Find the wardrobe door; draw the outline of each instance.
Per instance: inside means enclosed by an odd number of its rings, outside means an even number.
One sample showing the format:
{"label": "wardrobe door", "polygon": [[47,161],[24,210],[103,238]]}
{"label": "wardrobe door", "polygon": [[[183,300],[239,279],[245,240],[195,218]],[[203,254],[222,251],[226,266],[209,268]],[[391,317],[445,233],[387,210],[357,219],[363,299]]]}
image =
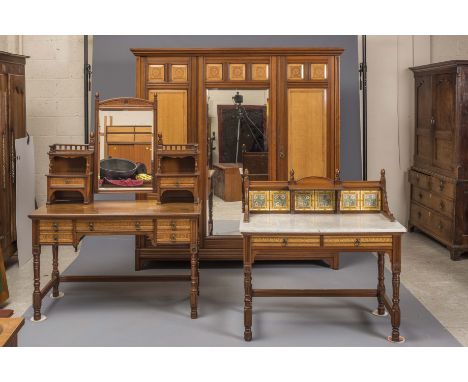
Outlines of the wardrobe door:
{"label": "wardrobe door", "polygon": [[433,122],[432,113],[432,76],[430,75],[416,77],[415,88],[416,119],[415,128],[415,141],[414,162],[416,166],[426,166],[431,164],[432,160],[432,126]]}
{"label": "wardrobe door", "polygon": [[108,144],[108,157],[111,158],[123,158],[135,161],[135,153],[134,144]]}
{"label": "wardrobe door", "polygon": [[454,150],[455,112],[456,107],[455,103],[456,97],[456,73],[446,73],[433,75],[433,110],[434,124],[433,147],[433,165],[438,168],[449,172],[453,171]]}
{"label": "wardrobe door", "polygon": [[150,171],[151,167],[152,157],[151,144],[135,144],[134,147],[134,157],[135,162],[144,163],[148,171]]}

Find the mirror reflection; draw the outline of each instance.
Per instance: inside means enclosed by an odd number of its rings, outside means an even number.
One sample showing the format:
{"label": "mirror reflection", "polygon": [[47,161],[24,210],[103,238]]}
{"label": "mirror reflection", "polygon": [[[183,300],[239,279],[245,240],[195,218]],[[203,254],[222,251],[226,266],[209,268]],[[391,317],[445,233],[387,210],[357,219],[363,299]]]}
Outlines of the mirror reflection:
{"label": "mirror reflection", "polygon": [[154,133],[153,124],[153,110],[99,110],[99,132],[100,136],[99,155],[100,160],[99,169],[99,190],[113,190],[130,189],[135,190],[152,188],[152,168]]}
{"label": "mirror reflection", "polygon": [[242,214],[242,203],[243,197],[242,176],[245,169],[249,170],[250,178],[256,180],[268,180],[267,119],[268,89],[252,90],[240,90],[211,89],[207,90],[209,147],[208,164],[208,204],[207,229],[209,235],[239,235],[239,221]]}

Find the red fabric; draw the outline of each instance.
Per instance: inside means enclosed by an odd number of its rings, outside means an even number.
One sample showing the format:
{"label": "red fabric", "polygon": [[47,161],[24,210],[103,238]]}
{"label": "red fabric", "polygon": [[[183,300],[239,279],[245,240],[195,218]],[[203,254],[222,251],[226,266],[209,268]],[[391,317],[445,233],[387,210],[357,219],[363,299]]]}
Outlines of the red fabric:
{"label": "red fabric", "polygon": [[143,180],[138,180],[127,178],[129,179],[123,180],[115,180],[107,179],[106,177],[106,181],[111,184],[116,186],[127,187],[139,187],[143,186],[144,183]]}

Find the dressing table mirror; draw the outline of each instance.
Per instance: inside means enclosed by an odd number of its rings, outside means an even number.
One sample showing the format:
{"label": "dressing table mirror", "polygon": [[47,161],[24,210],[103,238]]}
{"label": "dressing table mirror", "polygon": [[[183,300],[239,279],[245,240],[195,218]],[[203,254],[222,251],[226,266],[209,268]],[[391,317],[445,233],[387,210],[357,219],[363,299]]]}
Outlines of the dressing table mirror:
{"label": "dressing table mirror", "polygon": [[242,213],[243,190],[242,179],[245,169],[249,170],[250,176],[258,180],[268,180],[267,108],[269,93],[269,89],[208,89],[206,97],[208,105],[207,109],[209,150],[208,161],[208,197],[207,232],[209,236],[224,235],[240,235],[239,228],[239,223]]}
{"label": "dressing table mirror", "polygon": [[151,192],[154,188],[154,174],[156,123],[156,100],[152,101],[138,98],[118,98],[103,100],[98,99],[100,94],[96,94],[95,103],[95,181],[95,189],[97,193],[110,192]]}

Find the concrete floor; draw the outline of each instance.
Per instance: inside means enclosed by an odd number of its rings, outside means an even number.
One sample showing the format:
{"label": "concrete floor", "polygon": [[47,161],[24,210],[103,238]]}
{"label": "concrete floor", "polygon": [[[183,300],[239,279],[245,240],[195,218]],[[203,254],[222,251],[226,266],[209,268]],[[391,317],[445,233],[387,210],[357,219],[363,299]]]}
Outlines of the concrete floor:
{"label": "concrete floor", "polygon": [[[455,262],[451,261],[447,250],[436,242],[420,233],[410,233],[403,236],[402,261],[402,271],[401,278],[402,282],[411,292],[452,334],[463,346],[468,346],[468,258]],[[32,261],[21,268],[15,263],[6,270],[10,293],[10,299],[4,307],[10,309],[14,309],[16,317],[22,315],[31,304],[31,296],[33,288],[32,275]],[[44,246],[42,254],[41,284],[49,281],[51,270],[51,249]],[[60,271],[64,270],[71,264],[78,254],[74,252],[72,248],[62,247],[60,251]]]}

